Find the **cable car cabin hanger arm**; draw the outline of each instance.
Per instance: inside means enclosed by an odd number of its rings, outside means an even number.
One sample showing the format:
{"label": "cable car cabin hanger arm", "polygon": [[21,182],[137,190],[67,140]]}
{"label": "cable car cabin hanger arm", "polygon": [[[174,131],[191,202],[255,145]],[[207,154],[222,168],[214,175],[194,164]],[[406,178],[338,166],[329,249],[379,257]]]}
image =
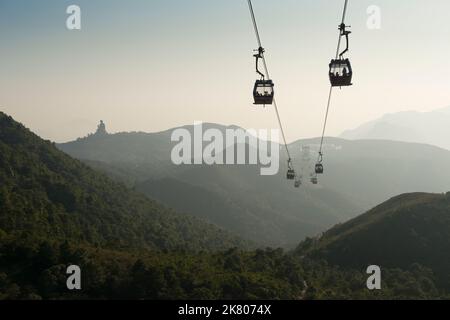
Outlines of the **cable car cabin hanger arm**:
{"label": "cable car cabin hanger arm", "polygon": [[346,49],[339,54],[340,58],[342,58],[344,54],[348,52],[349,50],[349,36],[351,33],[351,31],[346,30],[352,26],[346,26],[345,23],[342,23],[339,27],[340,32],[340,37],[341,37],[345,36],[346,40]]}
{"label": "cable car cabin hanger arm", "polygon": [[255,51],[259,52],[253,56],[256,58],[256,72],[261,76],[261,80],[263,80],[265,79],[265,75],[259,69],[259,60],[262,59],[263,59],[263,55],[265,51],[265,49],[261,47],[260,47]]}

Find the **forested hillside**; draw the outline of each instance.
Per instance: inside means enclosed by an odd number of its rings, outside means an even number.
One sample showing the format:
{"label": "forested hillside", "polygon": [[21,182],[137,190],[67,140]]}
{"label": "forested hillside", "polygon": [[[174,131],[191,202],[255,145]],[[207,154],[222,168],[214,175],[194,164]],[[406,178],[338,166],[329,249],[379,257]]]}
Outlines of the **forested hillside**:
{"label": "forested hillside", "polygon": [[450,193],[440,194],[413,193],[396,197],[380,205],[366,213],[344,224],[334,227],[317,240],[308,240],[302,243],[297,250],[300,255],[307,255],[316,259],[325,259],[331,264],[347,268],[361,268],[373,264],[386,268],[397,268],[406,269],[415,264],[419,264],[428,268],[434,272],[441,287],[450,290]]}
{"label": "forested hillside", "polygon": [[96,172],[84,164],[71,158],[60,151],[51,143],[42,140],[8,116],[0,113],[0,203],[0,232],[16,236],[29,235],[38,238],[57,240],[68,240],[92,245],[117,248],[126,247],[138,247],[152,249],[172,249],[195,250],[221,249],[244,245],[242,241],[218,228],[188,216],[177,214],[148,199],[144,196],[130,190],[120,183],[112,182],[107,176]]}

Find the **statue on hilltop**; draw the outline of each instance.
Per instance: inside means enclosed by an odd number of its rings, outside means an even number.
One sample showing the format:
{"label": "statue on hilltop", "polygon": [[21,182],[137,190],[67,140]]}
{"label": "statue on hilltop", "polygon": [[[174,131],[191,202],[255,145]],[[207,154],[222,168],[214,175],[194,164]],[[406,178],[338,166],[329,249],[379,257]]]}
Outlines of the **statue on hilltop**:
{"label": "statue on hilltop", "polygon": [[104,122],[102,121],[104,120],[100,120],[100,124],[98,125],[97,130],[95,134],[97,136],[101,136],[108,135],[108,132],[106,130],[106,126]]}

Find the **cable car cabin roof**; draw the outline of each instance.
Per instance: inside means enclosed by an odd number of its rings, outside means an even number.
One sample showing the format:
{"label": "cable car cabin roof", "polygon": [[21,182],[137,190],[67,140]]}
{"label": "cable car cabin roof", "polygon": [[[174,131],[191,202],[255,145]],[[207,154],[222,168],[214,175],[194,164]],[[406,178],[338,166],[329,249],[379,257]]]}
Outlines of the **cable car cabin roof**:
{"label": "cable car cabin roof", "polygon": [[274,84],[272,80],[256,80],[255,85],[271,86],[274,86]]}
{"label": "cable car cabin roof", "polygon": [[350,70],[351,72],[351,64],[349,59],[348,58],[346,59],[335,59],[331,60],[331,61],[329,65],[330,69],[332,68],[339,67],[348,67]]}

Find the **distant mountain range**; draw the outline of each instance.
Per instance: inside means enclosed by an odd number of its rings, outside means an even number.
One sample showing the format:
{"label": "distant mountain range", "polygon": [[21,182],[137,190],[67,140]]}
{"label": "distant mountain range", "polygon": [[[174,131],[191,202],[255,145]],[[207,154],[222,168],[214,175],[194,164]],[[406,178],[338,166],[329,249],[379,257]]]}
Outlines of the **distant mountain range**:
{"label": "distant mountain range", "polygon": [[[0,263],[0,299],[281,299],[444,299],[450,297],[450,280],[447,275],[450,265],[450,194],[413,193],[397,196],[354,219],[334,227],[322,235],[306,239],[290,254],[277,249],[245,251],[249,244],[218,227],[168,209],[61,152],[50,142],[42,140],[12,118],[0,113]],[[259,169],[251,166],[175,167],[163,163],[156,173],[159,178],[152,179],[151,160],[138,165],[139,156],[122,154],[122,159],[129,157],[135,161],[107,162],[92,159],[89,164],[100,168],[119,180],[125,179],[128,184],[165,202],[189,209],[202,219],[212,221],[247,238],[262,238],[263,231],[269,233],[265,241],[274,242],[273,237],[285,233],[292,237],[302,220],[320,223],[331,217],[323,212],[345,212],[346,202],[337,193],[320,186],[296,190],[280,175],[266,179],[258,175]],[[415,163],[400,157],[399,149],[414,159],[419,153],[427,159],[436,153],[446,161],[445,151],[434,147],[413,144],[376,142],[351,142],[329,138],[325,154],[346,161],[354,168],[353,160],[365,155],[384,168],[382,155],[402,159],[405,172],[416,170]],[[75,264],[83,269],[83,290],[77,293],[66,289],[66,267]],[[382,267],[383,290],[367,291],[365,268],[371,263]],[[101,139],[112,139],[111,145],[119,147],[113,134],[80,139],[79,143],[102,148]],[[292,216],[282,212],[292,204],[300,214]],[[365,192],[357,182],[354,187],[355,197]],[[123,140],[125,149],[133,139],[133,134],[126,134],[131,141]],[[307,215],[315,209],[322,208],[318,215]],[[399,174],[400,185],[406,184],[405,177]],[[369,176],[368,183],[375,183],[374,177]],[[302,142],[314,146],[315,140]],[[311,226],[305,223],[302,233]],[[109,156],[119,151],[112,149]]]}
{"label": "distant mountain range", "polygon": [[[176,166],[171,163],[170,155],[173,144],[170,140],[172,129],[164,132],[151,134],[145,133],[122,133],[105,136],[93,136],[57,146],[62,150],[119,180],[124,181],[150,197],[182,212],[190,213],[258,243],[273,246],[293,246],[306,236],[318,233],[340,221],[344,221],[360,212],[361,208],[329,189],[308,187],[303,190],[294,189],[292,184],[285,181],[285,164],[278,176],[260,177],[259,165],[239,166],[235,165],[223,166],[192,165]],[[204,124],[204,128],[215,128],[224,132],[229,127],[213,124]],[[190,131],[194,130],[192,126],[185,126]]]}
{"label": "distant mountain range", "polygon": [[[318,187],[308,183],[317,154],[318,139],[303,140],[290,144],[297,171],[302,168],[304,186],[296,190],[291,182],[286,181],[286,159],[282,151],[281,170],[277,176],[260,177],[258,165],[238,166],[210,166],[202,165],[174,166],[170,160],[170,153],[174,144],[170,141],[171,130],[159,133],[122,133],[103,136],[92,136],[72,142],[58,145],[60,149],[119,180],[124,181],[150,197],[178,210],[194,215],[258,243],[274,246],[293,246],[307,236],[313,236],[337,223],[343,222],[387,199],[400,193],[417,191],[442,192],[450,189],[450,152],[429,145],[383,141],[351,141],[327,137],[325,149],[325,173]],[[303,146],[309,146],[311,150],[308,160],[300,162],[305,156],[302,152]],[[215,124],[204,124],[205,128],[216,128],[223,131],[228,127]],[[185,126],[189,131],[193,132],[193,126]]]}
{"label": "distant mountain range", "polygon": [[433,145],[450,150],[450,107],[441,109],[430,112],[418,112],[412,111],[388,114],[378,119],[362,125],[355,129],[346,131],[340,135],[341,138],[354,140],[361,139],[368,139],[389,140],[411,142],[421,143]]}

